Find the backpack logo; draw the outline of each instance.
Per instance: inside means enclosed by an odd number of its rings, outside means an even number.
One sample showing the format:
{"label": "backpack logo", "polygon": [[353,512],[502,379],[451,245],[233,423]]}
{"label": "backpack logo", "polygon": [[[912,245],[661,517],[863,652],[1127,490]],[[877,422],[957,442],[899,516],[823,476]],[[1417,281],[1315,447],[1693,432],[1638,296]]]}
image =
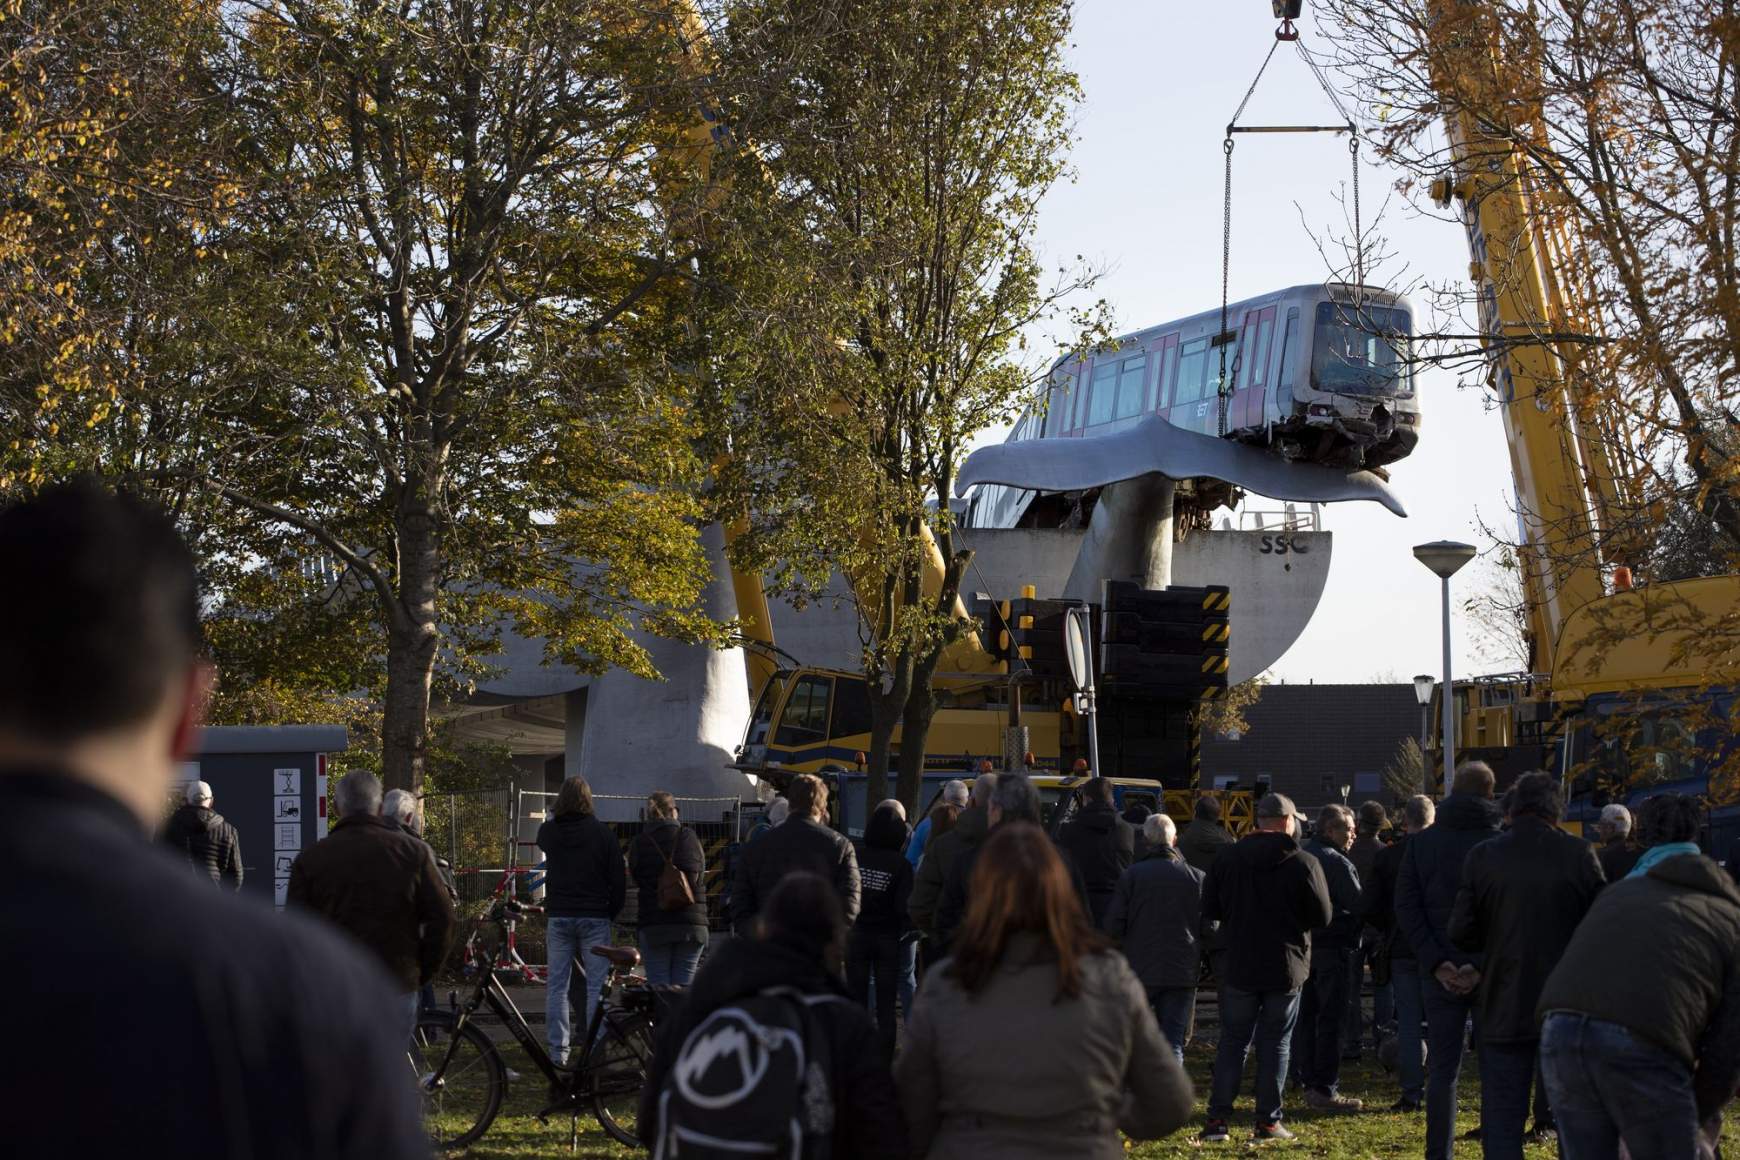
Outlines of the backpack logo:
{"label": "backpack logo", "polygon": [[673,1079],[683,1097],[698,1107],[713,1109],[731,1106],[751,1094],[765,1078],[775,1053],[785,1046],[801,1055],[802,1042],[790,1029],[766,1027],[747,1018],[739,1008],[723,1009],[691,1036],[673,1070]]}
{"label": "backpack logo", "polygon": [[687,1035],[659,1096],[659,1125],[653,1160],[682,1156],[686,1160],[738,1160],[751,1155],[789,1160],[827,1160],[835,1116],[827,1038],[814,1021],[811,998],[787,987],[774,987],[714,1011]]}

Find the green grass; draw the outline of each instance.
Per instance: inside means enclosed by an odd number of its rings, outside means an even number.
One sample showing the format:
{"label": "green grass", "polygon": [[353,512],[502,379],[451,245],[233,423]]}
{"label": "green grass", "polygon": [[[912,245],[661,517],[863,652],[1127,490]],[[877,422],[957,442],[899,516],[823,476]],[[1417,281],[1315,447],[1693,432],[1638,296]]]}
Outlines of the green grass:
{"label": "green grass", "polygon": [[[1132,1146],[1129,1155],[1144,1160],[1185,1157],[1207,1160],[1211,1156],[1278,1152],[1297,1156],[1348,1158],[1420,1156],[1423,1152],[1424,1116],[1377,1111],[1351,1115],[1324,1115],[1306,1110],[1293,1092],[1289,1093],[1286,1123],[1299,1137],[1292,1143],[1255,1144],[1249,1140],[1251,1111],[1248,1078],[1232,1124],[1232,1138],[1224,1144],[1197,1144],[1193,1135],[1200,1129],[1213,1049],[1193,1045],[1185,1059],[1198,1095],[1197,1119],[1169,1139]],[[543,1126],[534,1119],[543,1087],[528,1077],[513,1087],[502,1114],[483,1141],[463,1155],[484,1160],[525,1160],[573,1156],[591,1158],[645,1156],[612,1143],[593,1120],[582,1117],[577,1151],[569,1152],[569,1125],[566,1119]],[[1370,1108],[1385,1109],[1399,1097],[1396,1081],[1371,1064],[1347,1064],[1343,1072],[1342,1094],[1362,1098]],[[1478,1121],[1478,1072],[1471,1058],[1462,1070],[1460,1134]],[[1550,1160],[1558,1154],[1551,1145],[1527,1147],[1528,1160]],[[1457,1155],[1475,1160],[1481,1155],[1478,1142],[1459,1143]],[[1740,1131],[1731,1126],[1724,1134],[1724,1144],[1731,1149],[1740,1148]],[[532,1075],[516,1048],[507,1055],[509,1065]]]}

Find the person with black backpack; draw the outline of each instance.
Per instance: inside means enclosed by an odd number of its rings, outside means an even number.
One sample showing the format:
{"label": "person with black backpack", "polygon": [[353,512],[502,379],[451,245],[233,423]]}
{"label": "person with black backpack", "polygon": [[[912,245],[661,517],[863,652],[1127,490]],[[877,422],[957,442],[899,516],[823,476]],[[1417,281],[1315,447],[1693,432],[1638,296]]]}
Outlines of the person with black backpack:
{"label": "person with black backpack", "polygon": [[704,881],[706,856],[695,830],[680,823],[675,797],[665,790],[649,795],[645,824],[630,848],[629,869],[637,887],[639,943],[649,984],[688,986],[710,936]]}
{"label": "person with black backpack", "polygon": [[837,971],[847,927],[839,895],[828,879],[801,870],[785,876],[761,904],[752,937],[731,939],[712,954],[696,976],[685,1003],[659,1026],[655,1051],[642,1092],[637,1129],[656,1160],[678,1155],[687,1160],[705,1160],[762,1153],[806,1160],[906,1160],[909,1140],[887,1063],[878,1049],[868,1012],[848,998]]}

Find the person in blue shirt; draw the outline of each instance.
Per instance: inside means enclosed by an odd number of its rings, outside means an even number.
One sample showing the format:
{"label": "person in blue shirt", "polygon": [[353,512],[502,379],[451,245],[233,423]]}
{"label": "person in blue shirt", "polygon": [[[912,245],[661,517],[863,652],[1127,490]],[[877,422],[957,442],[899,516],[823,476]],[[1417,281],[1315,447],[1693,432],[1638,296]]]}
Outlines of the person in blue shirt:
{"label": "person in blue shirt", "polygon": [[[913,830],[905,851],[905,858],[916,870],[922,858],[923,851],[932,830],[932,818],[928,813]],[[950,805],[963,810],[968,802],[967,784],[957,778],[944,783],[938,804]]]}

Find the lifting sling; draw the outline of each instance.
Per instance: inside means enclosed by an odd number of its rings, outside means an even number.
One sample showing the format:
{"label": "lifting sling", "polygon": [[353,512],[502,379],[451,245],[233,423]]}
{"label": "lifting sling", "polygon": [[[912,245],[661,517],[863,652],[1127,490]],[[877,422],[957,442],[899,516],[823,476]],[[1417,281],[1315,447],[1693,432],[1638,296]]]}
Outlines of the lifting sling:
{"label": "lifting sling", "polygon": [[[1234,135],[1248,133],[1349,133],[1354,241],[1354,285],[1364,284],[1363,234],[1361,220],[1359,173],[1360,139],[1357,124],[1288,19],[1284,20],[1267,55],[1229,123],[1224,136],[1225,177],[1223,205],[1223,255],[1220,330],[1211,342],[1220,352],[1218,399],[1218,434],[1224,438],[1228,432],[1228,409],[1241,359],[1235,358],[1229,372],[1228,351],[1238,336],[1230,329],[1229,303]],[[1345,123],[1339,125],[1242,125],[1238,124],[1281,43],[1290,41]]]}

